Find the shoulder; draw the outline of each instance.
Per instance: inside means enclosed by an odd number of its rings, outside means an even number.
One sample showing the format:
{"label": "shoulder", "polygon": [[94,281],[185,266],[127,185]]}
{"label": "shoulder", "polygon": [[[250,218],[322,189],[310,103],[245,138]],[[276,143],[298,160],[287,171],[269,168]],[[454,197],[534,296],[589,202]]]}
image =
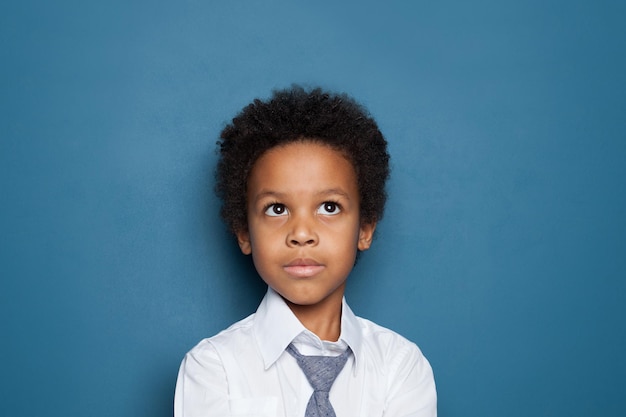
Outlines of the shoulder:
{"label": "shoulder", "polygon": [[409,415],[429,416],[436,416],[437,393],[432,368],[420,349],[416,344],[395,332],[365,319],[358,318],[363,334],[363,347],[364,371],[375,376],[384,386],[386,410],[385,415],[407,415],[407,409],[415,412]]}
{"label": "shoulder", "polygon": [[391,349],[406,349],[419,351],[417,345],[398,333],[390,329],[377,324],[369,320],[357,316],[357,321],[361,329],[363,337],[363,342],[369,345],[375,345],[384,350]]}
{"label": "shoulder", "polygon": [[362,340],[364,357],[368,358],[380,364],[386,364],[388,368],[398,370],[409,367],[424,367],[430,370],[430,366],[419,347],[413,342],[396,332],[364,318],[356,317],[361,329],[363,338]]}
{"label": "shoulder", "polygon": [[212,337],[203,339],[186,354],[179,369],[175,395],[175,415],[179,416],[191,414],[198,415],[209,407],[212,411],[212,415],[230,415],[229,408],[229,396],[238,389],[238,385],[229,382],[232,378],[236,381],[245,381],[245,375],[241,376],[231,370],[236,369],[238,350],[243,346],[251,347],[254,343],[247,341],[253,321],[253,316],[249,316]]}
{"label": "shoulder", "polygon": [[231,351],[236,350],[251,344],[253,335],[252,328],[254,321],[254,314],[253,314],[233,324],[226,329],[211,337],[203,339],[188,352],[186,356],[195,358],[199,360],[203,358],[210,359],[218,359],[220,351]]}

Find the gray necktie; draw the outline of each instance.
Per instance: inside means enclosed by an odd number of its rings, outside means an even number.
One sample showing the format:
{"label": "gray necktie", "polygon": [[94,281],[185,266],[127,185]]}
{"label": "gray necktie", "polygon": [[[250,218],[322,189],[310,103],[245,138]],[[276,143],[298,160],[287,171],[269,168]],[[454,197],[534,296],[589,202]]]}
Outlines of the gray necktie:
{"label": "gray necktie", "polygon": [[336,415],[329,399],[329,391],[339,373],[343,368],[350,353],[350,349],[348,349],[340,355],[335,357],[325,356],[307,356],[300,354],[291,343],[286,349],[297,361],[300,367],[314,390],[306,408],[305,417],[335,417]]}

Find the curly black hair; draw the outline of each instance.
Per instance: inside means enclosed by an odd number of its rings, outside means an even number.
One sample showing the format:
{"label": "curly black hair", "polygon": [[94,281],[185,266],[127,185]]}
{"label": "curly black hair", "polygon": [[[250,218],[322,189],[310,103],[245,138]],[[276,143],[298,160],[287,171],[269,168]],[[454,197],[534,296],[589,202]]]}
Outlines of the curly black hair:
{"label": "curly black hair", "polygon": [[389,155],[387,151],[387,143],[376,123],[366,110],[349,96],[325,91],[319,88],[308,90],[296,85],[287,89],[275,91],[268,101],[256,99],[242,110],[222,131],[218,142],[220,158],[217,165],[215,192],[222,201],[221,215],[232,233],[247,230],[247,208],[246,193],[248,176],[254,164],[263,153],[274,147],[302,140],[312,140],[329,146],[343,153],[353,165],[357,176],[360,199],[360,217],[362,223],[371,223],[382,219],[386,198],[385,183],[389,176]]}

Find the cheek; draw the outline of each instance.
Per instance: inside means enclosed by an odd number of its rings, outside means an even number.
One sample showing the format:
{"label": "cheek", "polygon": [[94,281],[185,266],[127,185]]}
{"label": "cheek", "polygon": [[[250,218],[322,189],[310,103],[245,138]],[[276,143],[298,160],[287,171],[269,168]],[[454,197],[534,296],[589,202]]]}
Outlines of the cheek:
{"label": "cheek", "polygon": [[346,227],[346,228],[333,234],[333,236],[329,238],[328,244],[333,252],[343,254],[343,256],[350,256],[358,251],[358,247],[359,231],[358,227]]}
{"label": "cheek", "polygon": [[258,227],[250,231],[250,239],[253,257],[257,258],[261,263],[265,259],[275,257],[285,245],[285,236],[273,229],[269,228],[260,228]]}

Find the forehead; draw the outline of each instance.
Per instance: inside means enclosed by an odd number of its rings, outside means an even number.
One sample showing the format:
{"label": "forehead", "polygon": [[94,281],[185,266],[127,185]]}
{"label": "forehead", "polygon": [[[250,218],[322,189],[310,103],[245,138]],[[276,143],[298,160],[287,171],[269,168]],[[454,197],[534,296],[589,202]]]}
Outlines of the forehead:
{"label": "forehead", "polygon": [[342,152],[320,142],[305,140],[277,146],[267,151],[260,156],[253,166],[248,179],[248,192],[266,188],[295,189],[303,191],[309,189],[317,189],[327,187],[339,187],[351,192],[357,192],[357,178],[353,165]]}

